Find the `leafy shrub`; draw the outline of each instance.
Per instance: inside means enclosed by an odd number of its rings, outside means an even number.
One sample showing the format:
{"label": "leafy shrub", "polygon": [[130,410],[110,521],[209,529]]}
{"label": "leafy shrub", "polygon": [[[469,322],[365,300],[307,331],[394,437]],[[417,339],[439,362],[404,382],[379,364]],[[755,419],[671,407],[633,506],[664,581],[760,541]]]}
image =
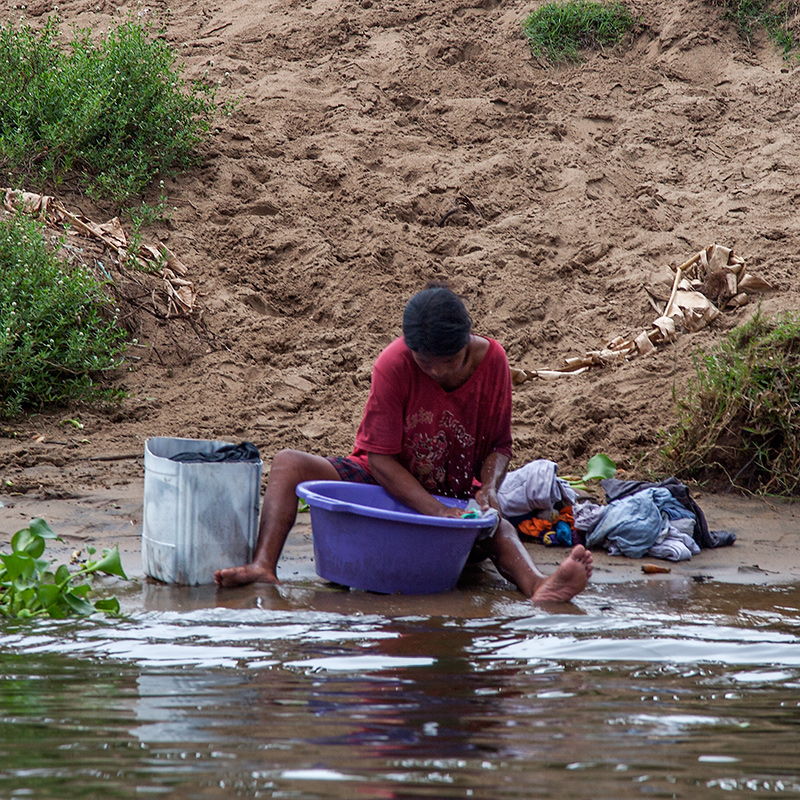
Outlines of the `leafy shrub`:
{"label": "leafy shrub", "polygon": [[214,91],[195,81],[187,91],[172,51],[164,39],[152,38],[150,28],[139,21],[125,21],[95,44],[88,30],[78,30],[68,48],[63,48],[54,17],[38,32],[27,26],[18,30],[10,25],[0,28],[0,160],[11,173],[37,174],[58,184],[68,175],[78,178],[84,188],[96,195],[104,195],[120,202],[140,192],[156,175],[167,176],[196,162],[196,147],[204,137],[215,112]]}
{"label": "leafy shrub", "polygon": [[551,2],[530,14],[523,24],[523,29],[535,55],[544,57],[551,62],[580,61],[580,50],[586,48],[599,48],[616,45],[635,24],[636,20],[624,4],[618,0],[607,2],[594,2],[590,0],[568,0],[564,2]]}
{"label": "leafy shrub", "polygon": [[[42,558],[48,540],[60,540],[43,519],[33,519],[30,526],[15,533],[11,541],[11,554],[0,554],[0,615],[23,619],[46,615],[59,619],[74,615],[86,615],[101,611],[112,614],[119,613],[119,601],[114,597],[90,602],[91,585],[79,582],[88,576],[100,573],[126,578],[116,545],[112,550],[105,550],[101,559],[87,561],[76,572],[71,572],[67,565],[61,565],[54,571],[50,570],[54,562]],[[90,555],[94,554],[94,548],[86,548]]]}
{"label": "leafy shrub", "polygon": [[124,348],[125,334],[113,318],[109,319],[105,312],[108,302],[101,285],[86,270],[65,263],[52,252],[40,223],[30,217],[18,215],[0,223],[0,397],[0,417],[17,415],[22,409],[71,400],[110,397],[116,392],[97,386],[95,379],[103,371],[115,367]]}
{"label": "leafy shrub", "polygon": [[759,311],[751,320],[728,334],[714,351],[695,356],[696,378],[691,381],[686,397],[678,402],[679,420],[676,430],[669,435],[664,453],[667,463],[679,473],[703,479],[723,479],[734,486],[779,495],[795,495],[800,487],[800,312],[767,319]]}

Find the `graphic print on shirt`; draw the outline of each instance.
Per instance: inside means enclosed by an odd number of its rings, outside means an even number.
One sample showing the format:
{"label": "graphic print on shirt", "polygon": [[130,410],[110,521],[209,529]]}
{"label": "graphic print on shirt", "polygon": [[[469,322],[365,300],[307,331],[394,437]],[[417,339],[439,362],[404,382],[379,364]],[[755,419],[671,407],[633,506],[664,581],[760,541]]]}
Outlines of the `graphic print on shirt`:
{"label": "graphic print on shirt", "polygon": [[404,423],[404,428],[407,435],[413,432],[413,430],[422,424],[432,425],[433,421],[433,413],[420,408],[420,410],[412,415],[407,416]]}
{"label": "graphic print on shirt", "polygon": [[436,490],[442,483],[445,476],[443,465],[446,459],[447,449],[447,436],[442,430],[431,436],[426,433],[417,433],[412,436],[410,442],[411,456],[409,466],[410,471],[425,488],[430,491]]}
{"label": "graphic print on shirt", "polygon": [[405,427],[409,453],[409,469],[426,490],[437,492],[458,493],[465,491],[471,482],[472,476],[466,473],[462,476],[448,475],[450,464],[457,459],[463,462],[465,453],[474,449],[475,439],[449,410],[444,411],[441,415],[432,435],[424,430],[414,430],[421,424],[428,428],[433,422],[432,413],[421,410],[407,418]]}
{"label": "graphic print on shirt", "polygon": [[453,437],[459,446],[459,450],[464,450],[472,448],[475,443],[475,438],[469,433],[460,420],[457,419],[453,413],[448,410],[442,413],[440,421],[440,425],[447,430],[452,431]]}

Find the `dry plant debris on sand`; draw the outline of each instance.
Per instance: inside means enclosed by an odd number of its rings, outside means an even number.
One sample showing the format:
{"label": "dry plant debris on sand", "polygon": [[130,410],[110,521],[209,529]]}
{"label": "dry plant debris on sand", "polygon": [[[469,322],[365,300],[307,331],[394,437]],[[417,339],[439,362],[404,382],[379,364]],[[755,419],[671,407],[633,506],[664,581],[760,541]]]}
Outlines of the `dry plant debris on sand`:
{"label": "dry plant debris on sand", "polygon": [[[651,301],[659,316],[652,322],[652,327],[633,338],[617,336],[610,340],[603,349],[588,352],[584,356],[566,358],[561,369],[541,369],[528,371],[512,367],[512,379],[516,385],[534,378],[549,380],[581,374],[591,368],[618,364],[641,355],[649,355],[659,345],[674,341],[680,328],[691,333],[697,332],[712,322],[723,309],[736,310],[747,304],[753,294],[765,292],[773,288],[768,281],[747,272],[745,260],[734,254],[733,249],[714,244],[700,251],[674,270],[671,280],[667,277],[668,293],[663,292],[663,272],[652,275],[647,291],[654,300],[667,301],[662,310]],[[673,270],[666,268],[667,276]]]}
{"label": "dry plant debris on sand", "polygon": [[116,256],[118,264],[160,274],[163,279],[163,286],[167,299],[167,317],[189,315],[194,312],[198,294],[191,281],[187,279],[188,269],[165,244],[159,242],[158,246],[140,244],[135,253],[130,250],[128,239],[118,216],[100,225],[78,212],[68,210],[64,203],[52,196],[7,188],[0,188],[3,199],[3,207],[12,213],[19,210],[43,220],[50,227],[67,231],[70,236],[91,237],[98,240]]}

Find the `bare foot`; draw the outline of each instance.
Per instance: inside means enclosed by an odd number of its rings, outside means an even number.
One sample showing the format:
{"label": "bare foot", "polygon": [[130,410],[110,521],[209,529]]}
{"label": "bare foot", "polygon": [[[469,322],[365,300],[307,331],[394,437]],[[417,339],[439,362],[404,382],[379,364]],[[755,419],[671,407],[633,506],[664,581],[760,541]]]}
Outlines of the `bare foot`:
{"label": "bare foot", "polygon": [[581,545],[576,545],[570,553],[553,574],[547,577],[534,593],[531,599],[533,603],[548,602],[567,602],[584,589],[593,572],[593,561],[591,553]]}
{"label": "bare foot", "polygon": [[242,566],[228,568],[216,571],[214,575],[215,582],[218,586],[225,587],[231,587],[240,586],[256,582],[277,584],[279,582],[274,571],[269,570],[254,563]]}

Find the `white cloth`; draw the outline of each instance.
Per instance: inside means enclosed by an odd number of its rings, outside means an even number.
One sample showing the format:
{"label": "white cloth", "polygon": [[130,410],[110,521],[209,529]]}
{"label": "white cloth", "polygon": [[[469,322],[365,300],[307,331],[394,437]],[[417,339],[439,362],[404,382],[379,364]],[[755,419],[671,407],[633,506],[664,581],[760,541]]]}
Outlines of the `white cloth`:
{"label": "white cloth", "polygon": [[678,519],[667,525],[664,535],[647,551],[646,555],[672,561],[679,561],[690,560],[692,556],[700,553],[700,548],[691,535],[682,530],[685,526],[678,523],[688,522],[693,528],[694,520]]}
{"label": "white cloth", "polygon": [[578,496],[567,481],[557,477],[558,464],[542,458],[530,462],[518,469],[507,474],[497,494],[503,516],[521,516],[537,509],[553,509],[558,502],[572,504]]}

